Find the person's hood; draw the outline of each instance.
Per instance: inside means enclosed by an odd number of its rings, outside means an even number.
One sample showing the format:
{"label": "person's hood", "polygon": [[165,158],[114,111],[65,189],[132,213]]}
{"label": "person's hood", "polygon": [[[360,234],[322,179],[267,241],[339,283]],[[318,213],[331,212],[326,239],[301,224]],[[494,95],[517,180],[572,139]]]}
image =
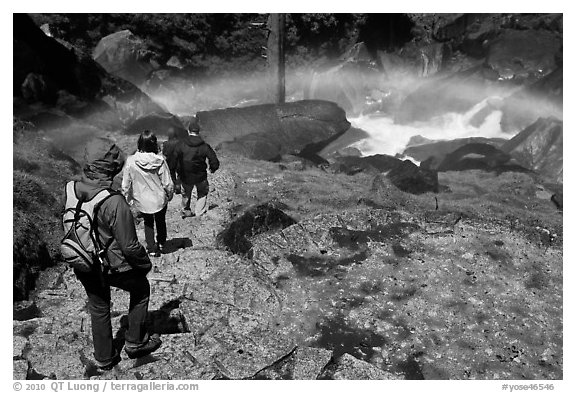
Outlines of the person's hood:
{"label": "person's hood", "polygon": [[134,156],[134,161],[136,165],[143,169],[150,170],[156,169],[163,165],[163,158],[157,154],[153,153],[145,152],[136,152]]}
{"label": "person's hood", "polygon": [[112,140],[105,138],[96,138],[87,143],[85,147],[84,154],[83,170],[84,174],[87,178],[105,181],[110,181],[121,171],[125,161],[125,156],[123,151]]}
{"label": "person's hood", "polygon": [[186,138],[185,143],[188,145],[192,147],[196,147],[201,145],[205,143],[203,139],[199,136],[195,135],[190,135]]}

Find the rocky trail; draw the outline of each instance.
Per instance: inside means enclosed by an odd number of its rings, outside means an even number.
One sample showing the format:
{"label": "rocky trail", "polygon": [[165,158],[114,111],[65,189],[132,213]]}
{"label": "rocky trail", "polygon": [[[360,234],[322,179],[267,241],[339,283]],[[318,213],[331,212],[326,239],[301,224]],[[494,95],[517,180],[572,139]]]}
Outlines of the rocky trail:
{"label": "rocky trail", "polygon": [[[563,379],[563,208],[562,189],[563,167],[563,14],[407,14],[325,15],[312,24],[319,37],[309,42],[306,18],[290,37],[303,39],[289,45],[303,71],[287,66],[286,104],[263,104],[269,90],[262,73],[264,62],[252,33],[239,13],[220,21],[211,14],[158,16],[134,14],[14,14],[13,139],[14,242],[13,247],[13,373],[18,379]],[[169,242],[150,273],[149,331],[162,334],[163,347],[145,358],[130,361],[126,355],[112,371],[100,373],[93,362],[91,328],[84,290],[71,271],[58,262],[60,191],[64,183],[80,173],[84,144],[99,136],[113,139],[128,155],[135,150],[137,134],[148,128],[164,139],[172,131],[182,136],[192,113],[196,113],[203,136],[217,151],[223,167],[211,177],[210,210],[204,217],[181,219],[179,195],[170,202],[167,217]],[[122,345],[129,299],[125,292],[113,289],[112,319],[118,347]],[[405,154],[421,162],[402,161],[387,149],[411,135]],[[356,22],[336,35],[322,37],[325,28],[352,16]],[[219,54],[197,44],[199,31],[203,37],[218,37]],[[256,48],[252,58],[233,56],[242,47]],[[372,146],[386,147],[386,153],[366,157]],[[320,63],[326,47],[341,48]],[[144,242],[143,223],[138,224],[139,239]],[[312,16],[292,14],[292,21]]]}
{"label": "rocky trail", "polygon": [[[433,193],[416,196],[403,193],[386,181],[373,182],[371,176],[332,174],[318,168],[287,168],[281,164],[241,159],[224,159],[225,167],[211,177],[210,212],[199,218],[180,218],[180,195],[170,202],[167,217],[169,241],[164,255],[155,259],[151,274],[150,330],[162,334],[163,345],[157,352],[138,360],[130,360],[123,352],[120,364],[107,373],[98,372],[92,360],[91,331],[84,290],[71,271],[58,268],[44,272],[32,301],[22,303],[14,321],[14,378],[23,379],[401,379],[562,379],[562,238],[556,232],[562,217],[550,201],[537,197],[543,192],[527,174],[484,175],[474,172],[447,173],[440,179],[454,191],[438,195],[442,208],[435,210]],[[120,343],[125,329],[128,295],[113,289],[113,329]],[[516,184],[515,192],[502,202],[501,189],[492,190],[481,182],[503,185]],[[549,220],[530,228],[521,222],[532,219],[525,211],[527,206]],[[138,224],[139,237],[144,241],[143,224]]]}

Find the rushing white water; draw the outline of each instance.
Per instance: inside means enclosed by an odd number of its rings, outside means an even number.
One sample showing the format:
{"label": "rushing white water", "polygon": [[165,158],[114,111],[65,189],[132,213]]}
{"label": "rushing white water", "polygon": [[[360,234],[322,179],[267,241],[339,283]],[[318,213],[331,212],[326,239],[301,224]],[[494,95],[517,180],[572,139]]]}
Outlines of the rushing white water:
{"label": "rushing white water", "polygon": [[432,140],[450,140],[459,138],[476,137],[499,138],[510,139],[513,135],[502,132],[500,125],[502,112],[495,109],[487,116],[479,127],[471,126],[470,121],[478,112],[487,107],[489,103],[500,99],[494,96],[479,103],[464,114],[450,113],[437,117],[426,122],[419,122],[406,125],[394,124],[393,119],[386,117],[366,116],[350,119],[352,125],[365,131],[371,136],[352,145],[361,151],[363,155],[383,154],[394,155],[398,153],[402,153],[411,137],[419,135]]}

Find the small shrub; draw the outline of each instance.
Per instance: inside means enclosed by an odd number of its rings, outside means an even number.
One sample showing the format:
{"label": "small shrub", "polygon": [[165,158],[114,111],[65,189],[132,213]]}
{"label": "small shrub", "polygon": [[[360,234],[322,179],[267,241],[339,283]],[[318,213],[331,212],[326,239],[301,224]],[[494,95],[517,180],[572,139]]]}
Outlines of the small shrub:
{"label": "small shrub", "polygon": [[21,172],[16,171],[13,175],[13,204],[15,209],[28,210],[37,210],[44,209],[55,203],[55,198],[43,188],[43,186],[31,176]]}
{"label": "small shrub", "polygon": [[39,271],[48,267],[54,265],[54,260],[50,254],[47,243],[43,240],[45,228],[37,223],[40,222],[34,216],[15,209],[13,219],[13,283],[13,300],[16,301],[27,299],[28,293],[34,287]]}
{"label": "small shrub", "polygon": [[31,173],[39,169],[41,167],[37,164],[29,161],[25,159],[18,156],[14,156],[13,159],[13,170],[16,171],[20,171],[24,172]]}

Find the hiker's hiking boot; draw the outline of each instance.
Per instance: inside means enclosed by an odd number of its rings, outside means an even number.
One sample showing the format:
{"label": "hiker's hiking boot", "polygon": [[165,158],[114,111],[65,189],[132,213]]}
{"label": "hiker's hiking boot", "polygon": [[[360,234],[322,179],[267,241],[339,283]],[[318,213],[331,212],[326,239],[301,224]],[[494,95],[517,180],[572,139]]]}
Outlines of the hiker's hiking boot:
{"label": "hiker's hiking boot", "polygon": [[104,371],[109,371],[113,369],[121,360],[121,358],[120,353],[118,353],[108,362],[104,363],[97,361],[96,360],[96,364],[99,370]]}
{"label": "hiker's hiking boot", "polygon": [[165,243],[159,243],[157,244],[158,252],[161,254],[165,253],[164,252],[165,247]]}
{"label": "hiker's hiking boot", "polygon": [[135,348],[131,348],[125,347],[125,351],[129,358],[132,359],[143,357],[155,351],[161,346],[162,342],[158,334],[153,334],[150,338],[147,343],[139,347]]}
{"label": "hiker's hiking boot", "polygon": [[158,246],[159,245],[155,245],[155,246],[149,249],[148,248],[148,252],[149,256],[154,257],[160,257],[161,255],[160,250]]}
{"label": "hiker's hiking boot", "polygon": [[182,216],[183,220],[185,218],[189,218],[194,216],[194,213],[190,210],[183,210],[182,212]]}

